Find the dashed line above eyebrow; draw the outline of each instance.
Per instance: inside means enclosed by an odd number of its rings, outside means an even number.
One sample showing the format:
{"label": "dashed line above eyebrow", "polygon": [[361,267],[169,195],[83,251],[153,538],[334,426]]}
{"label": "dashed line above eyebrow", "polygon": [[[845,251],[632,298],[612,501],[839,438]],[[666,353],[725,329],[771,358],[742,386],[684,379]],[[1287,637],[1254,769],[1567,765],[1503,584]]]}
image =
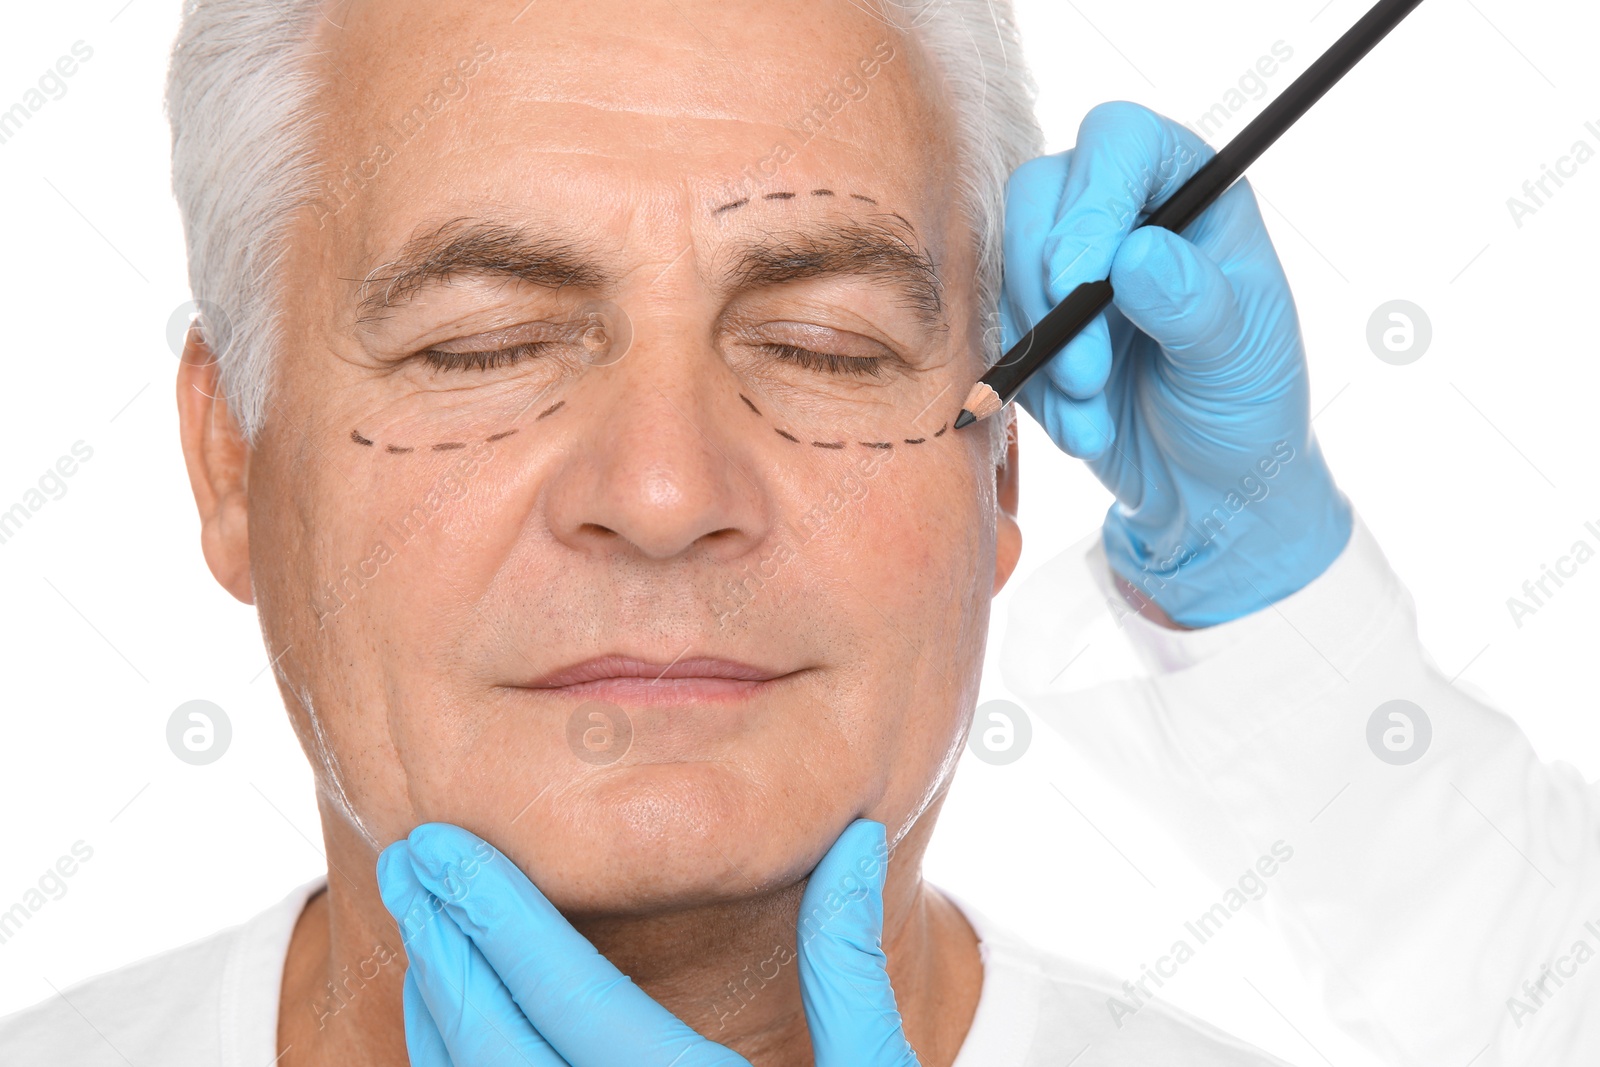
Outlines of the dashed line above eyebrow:
{"label": "dashed line above eyebrow", "polygon": [[431,450],[438,451],[444,451],[461,449],[466,447],[465,442],[441,442],[433,445]]}
{"label": "dashed line above eyebrow", "polygon": [[927,438],[917,438],[915,439],[904,439],[904,443],[909,444],[920,444],[925,442]]}
{"label": "dashed line above eyebrow", "polygon": [[414,450],[413,447],[404,447],[391,444],[386,446],[386,451],[392,454],[397,454],[408,453]]}
{"label": "dashed line above eyebrow", "polygon": [[502,439],[518,432],[517,428],[497,433],[486,438],[486,441],[491,442]]}
{"label": "dashed line above eyebrow", "polygon": [[[751,202],[751,198],[747,196],[712,209],[711,215],[715,216],[744,207]],[[801,194],[792,191],[777,191],[761,195],[763,200],[790,200]],[[832,197],[837,195],[834,190],[827,188],[810,189],[810,195],[817,197]],[[851,198],[876,206],[878,202],[874,198],[862,194],[850,193]]]}
{"label": "dashed line above eyebrow", "polygon": [[352,441],[360,445],[367,446],[371,446],[374,444],[373,440],[368,439],[360,435],[358,431],[353,429],[350,435]]}
{"label": "dashed line above eyebrow", "polygon": [[892,449],[892,443],[886,442],[857,442],[864,447],[876,449]]}
{"label": "dashed line above eyebrow", "polygon": [[830,449],[840,449],[844,448],[844,442],[832,442],[812,441],[811,444],[815,447]]}

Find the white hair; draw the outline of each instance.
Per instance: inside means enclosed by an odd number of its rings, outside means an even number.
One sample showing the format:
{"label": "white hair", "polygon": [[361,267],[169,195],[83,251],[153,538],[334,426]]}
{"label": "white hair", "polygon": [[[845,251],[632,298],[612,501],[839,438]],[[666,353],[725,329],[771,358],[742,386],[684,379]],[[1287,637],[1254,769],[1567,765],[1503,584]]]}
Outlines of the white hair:
{"label": "white hair", "polygon": [[[168,72],[166,103],[172,134],[173,189],[184,222],[191,292],[200,311],[200,327],[219,362],[220,388],[249,443],[256,443],[270,402],[271,371],[281,342],[279,268],[292,218],[315,199],[320,170],[310,145],[315,127],[311,106],[317,86],[309,61],[326,0],[187,0]],[[1042,137],[1033,109],[1035,88],[1024,62],[1010,0],[850,0],[918,41],[942,79],[954,115],[957,159],[956,193],[977,239],[980,315],[991,328],[999,290],[1005,183],[1015,167],[1042,152]],[[998,331],[986,328],[987,358],[996,355]]]}

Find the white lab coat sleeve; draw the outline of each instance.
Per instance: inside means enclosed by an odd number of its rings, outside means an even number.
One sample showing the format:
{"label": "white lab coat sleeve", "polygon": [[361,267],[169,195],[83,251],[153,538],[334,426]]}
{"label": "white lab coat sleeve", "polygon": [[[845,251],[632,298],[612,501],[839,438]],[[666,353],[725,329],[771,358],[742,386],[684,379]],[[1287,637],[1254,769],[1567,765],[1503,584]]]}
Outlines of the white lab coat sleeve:
{"label": "white lab coat sleeve", "polygon": [[[1224,886],[1278,841],[1294,852],[1269,881],[1263,907],[1341,1026],[1392,1064],[1483,1066],[1600,1064],[1600,796],[1570,764],[1540,760],[1516,724],[1462,684],[1444,677],[1419,644],[1413,603],[1359,518],[1349,545],[1328,571],[1300,592],[1243,619],[1196,632],[1165,631],[1128,612],[1113,588],[1096,538],[1039,569],[1013,597],[1002,654],[1004,681],[1034,717],[1064,734],[1164,824],[1197,864]],[[1372,742],[1368,725],[1380,707],[1398,699],[1414,705],[1409,751],[1403,720],[1383,715]],[[1092,683],[1097,663],[1127,663],[1120,678]]]}

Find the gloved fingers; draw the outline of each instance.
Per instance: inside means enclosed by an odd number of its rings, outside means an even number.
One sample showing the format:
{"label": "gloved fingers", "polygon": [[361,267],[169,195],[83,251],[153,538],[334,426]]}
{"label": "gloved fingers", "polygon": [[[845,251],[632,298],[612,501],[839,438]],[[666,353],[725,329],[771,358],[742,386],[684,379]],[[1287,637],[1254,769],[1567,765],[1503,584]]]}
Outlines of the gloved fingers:
{"label": "gloved fingers", "polygon": [[1214,156],[1214,151],[1189,129],[1135,103],[1113,102],[1093,107],[1083,119],[1062,187],[1055,222],[1042,245],[1049,278],[1047,290],[1051,306],[1060,302],[1079,284],[1108,277],[1119,244],[1143,217],[1160,205]]}
{"label": "gloved fingers", "polygon": [[1281,268],[1249,179],[1245,178],[1234,183],[1181,234],[1231,275],[1271,263],[1281,274]]}
{"label": "gloved fingers", "polygon": [[380,894],[401,931],[408,955],[407,984],[415,986],[424,1016],[414,1016],[410,993],[406,1002],[407,1051],[415,1044],[431,1050],[442,1044],[449,1057],[443,1060],[418,1059],[413,1052],[412,1062],[420,1067],[434,1067],[435,1063],[476,1067],[499,1063],[525,1064],[529,1067],[567,1067],[567,1063],[534,1028],[488,962],[443,908],[443,902],[422,884],[410,859],[407,841],[388,846],[378,860]]}
{"label": "gloved fingers", "polygon": [[882,947],[883,908],[882,895],[888,860],[884,824],[861,818],[845,830],[813,872],[802,899],[798,930],[798,963],[801,992],[817,1067],[914,1067],[919,1061],[905,1038]]}
{"label": "gloved fingers", "polygon": [[1050,271],[1044,248],[1058,217],[1063,188],[1072,155],[1071,151],[1037,158],[1023,164],[1008,179],[1005,197],[1005,219],[1003,249],[1004,266],[1001,305],[1007,331],[1005,342],[1007,348],[1052,308],[1048,290]]}
{"label": "gloved fingers", "polygon": [[1045,369],[1031,377],[1017,393],[1016,400],[1045,430],[1055,444],[1068,454],[1089,461],[1098,459],[1113,447],[1116,440],[1116,427],[1110,411],[1106,393],[1102,391],[1082,400],[1075,400],[1056,389],[1048,379],[1049,367],[1048,363]]}
{"label": "gloved fingers", "polygon": [[408,1058],[411,1067],[456,1067],[437,1025],[427,1007],[417,982],[416,974],[408,965],[403,984],[403,1006]]}
{"label": "gloved fingers", "polygon": [[1187,372],[1193,381],[1220,386],[1252,372],[1243,357],[1251,331],[1250,318],[1226,274],[1216,262],[1182,237],[1164,230],[1143,229],[1126,240],[1112,270],[1112,283],[1117,291],[1117,307],[1140,330],[1160,345],[1173,366]]}
{"label": "gloved fingers", "polygon": [[574,929],[530,880],[504,854],[487,849],[477,835],[449,824],[431,823],[418,826],[409,836],[409,858],[422,885],[443,901],[445,911],[477,948],[531,1024],[566,1060],[584,1067],[660,1063],[683,1067],[749,1067],[748,1062],[727,1048],[706,1040],[642,991]]}
{"label": "gloved fingers", "polygon": [[[1087,399],[1105,388],[1112,365],[1112,348],[1107,317],[1103,312],[1048,361],[1034,377],[1043,374],[1057,389],[1074,399]],[[996,365],[1025,359],[1027,351],[1011,354],[1012,345],[1008,344]]]}
{"label": "gloved fingers", "polygon": [[1139,330],[1158,342],[1175,363],[1196,370],[1213,368],[1236,352],[1249,324],[1229,278],[1212,258],[1185,238],[1160,228],[1143,228],[1128,236],[1117,253],[1111,274],[1116,306]]}

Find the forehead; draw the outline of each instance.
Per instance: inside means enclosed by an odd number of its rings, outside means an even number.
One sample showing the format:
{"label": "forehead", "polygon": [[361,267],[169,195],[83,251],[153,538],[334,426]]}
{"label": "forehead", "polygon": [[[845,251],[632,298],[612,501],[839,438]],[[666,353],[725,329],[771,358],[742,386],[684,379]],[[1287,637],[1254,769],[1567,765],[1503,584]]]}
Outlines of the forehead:
{"label": "forehead", "polygon": [[319,212],[378,248],[403,243],[416,219],[493,206],[553,221],[577,211],[621,225],[655,213],[703,214],[742,197],[828,188],[874,198],[887,209],[913,215],[947,207],[948,116],[938,79],[912,41],[852,0],[648,0],[568,2],[513,0],[466,5],[386,0],[354,4],[319,30],[321,153],[327,171]]}

